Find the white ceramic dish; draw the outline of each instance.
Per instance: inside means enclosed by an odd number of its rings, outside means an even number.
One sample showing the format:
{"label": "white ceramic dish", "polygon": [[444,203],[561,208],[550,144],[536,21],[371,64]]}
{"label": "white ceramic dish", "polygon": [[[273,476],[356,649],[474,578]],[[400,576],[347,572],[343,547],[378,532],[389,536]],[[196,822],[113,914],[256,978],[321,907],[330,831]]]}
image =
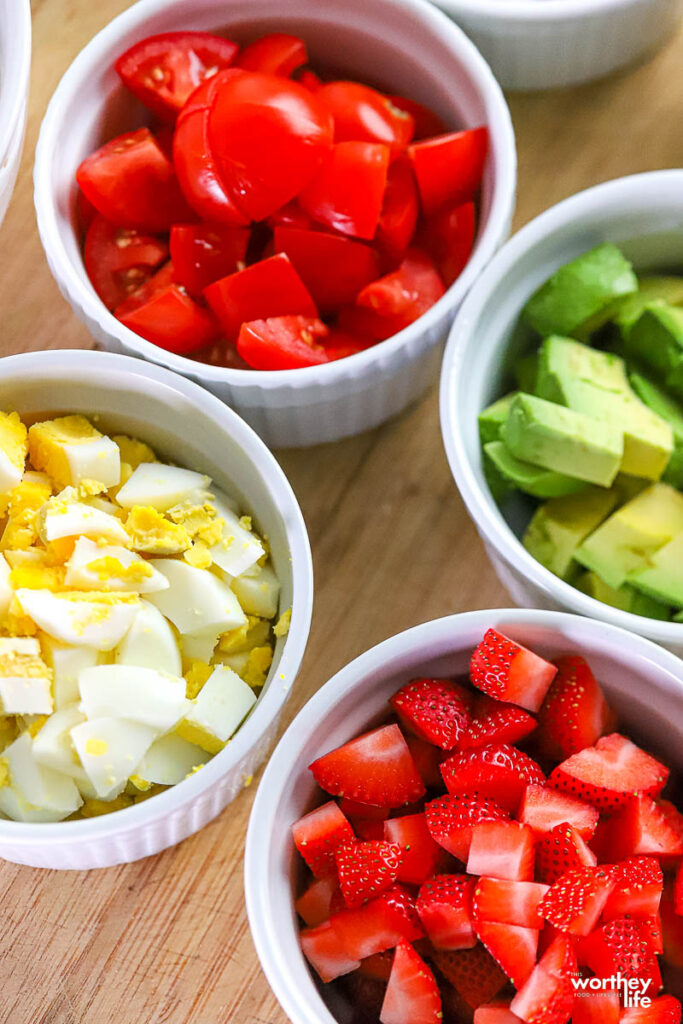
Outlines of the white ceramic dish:
{"label": "white ceramic dish", "polygon": [[48,351],[8,357],[0,360],[0,408],[27,413],[53,414],[61,411],[100,415],[102,427],[132,433],[149,442],[162,456],[208,474],[254,515],[256,526],[269,537],[274,566],[282,585],[281,609],[293,609],[289,637],[278,642],[267,684],[253,712],[228,746],[190,778],[145,802],[102,817],[52,824],[25,824],[0,820],[0,858],[39,867],[80,869],[107,866],[151,855],[186,838],[214,818],[249,782],[274,740],[278,719],[294,683],[308,638],[313,590],[311,554],[304,522],[293,492],[277,462],[252,430],[222,403],[192,383],[164,369],[118,355],[78,351]]}
{"label": "white ceramic dish", "polygon": [[[461,31],[425,0],[292,0],[284,7],[280,0],[140,0],[95,37],[69,68],[53,97],[44,120],[36,153],[35,198],[39,229],[50,267],[63,294],[100,344],[109,349],[137,355],[169,367],[199,382],[239,412],[271,446],[298,446],[333,440],[370,428],[402,410],[425,390],[437,373],[442,346],[453,315],[471,285],[509,232],[514,202],[516,171],[514,136],[506,102],[487,65]],[[151,33],[186,28],[224,30],[239,41],[273,29],[298,31],[306,40],[314,63],[339,68],[362,79],[370,76],[400,92],[432,105],[448,124],[465,127],[488,123],[492,148],[484,180],[479,234],[470,264],[450,290],[424,317],[394,338],[358,355],[324,366],[278,372],[252,371],[214,367],[167,353],[130,332],[102,306],[86,276],[75,226],[75,171],[80,161],[104,140],[143,121],[144,113],[124,92],[113,69],[114,59],[134,41]]]}
{"label": "white ceramic dish", "polygon": [[655,50],[674,34],[683,13],[682,0],[435,0],[467,32],[486,58],[503,87],[515,90],[538,90],[579,84],[605,76]]}
{"label": "white ceramic dish", "polygon": [[441,381],[441,427],[445,448],[454,478],[501,581],[518,604],[527,607],[559,608],[598,618],[633,631],[683,654],[683,624],[658,621],[620,611],[585,595],[544,568],[524,548],[519,539],[531,515],[531,504],[520,503],[506,521],[492,498],[483,474],[477,422],[478,413],[504,392],[504,383],[514,356],[523,350],[532,335],[517,327],[522,308],[532,293],[558,268],[604,240],[619,245],[638,270],[683,269],[683,169],[632,176],[603,184],[578,194],[547,211],[522,229],[501,251],[468,298],[455,321],[445,353]]}
{"label": "white ceramic dish", "polygon": [[300,865],[290,834],[290,825],[310,808],[317,787],[307,767],[317,757],[382,720],[388,713],[387,699],[410,677],[456,675],[467,671],[471,651],[489,627],[495,627],[544,656],[553,658],[565,652],[585,655],[625,723],[642,742],[665,754],[671,763],[683,768],[683,662],[639,637],[592,620],[565,614],[539,611],[489,610],[460,614],[416,626],[376,646],[347,665],[310,700],[281,739],[264,773],[251,815],[245,856],[245,886],[249,923],[262,967],[280,1004],[293,1024],[333,1024],[349,1018],[330,1002],[326,1004],[299,949],[297,917],[294,908],[294,887]]}
{"label": "white ceramic dish", "polygon": [[4,218],[16,180],[23,144],[26,120],[31,54],[31,19],[30,0],[0,0],[0,224]]}

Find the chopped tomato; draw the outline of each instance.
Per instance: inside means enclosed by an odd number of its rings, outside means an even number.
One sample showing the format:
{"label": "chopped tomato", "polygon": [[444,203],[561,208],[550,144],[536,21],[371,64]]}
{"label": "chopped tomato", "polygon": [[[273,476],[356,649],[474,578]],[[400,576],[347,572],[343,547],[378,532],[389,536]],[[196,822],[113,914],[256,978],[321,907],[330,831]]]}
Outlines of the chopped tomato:
{"label": "chopped tomato", "polygon": [[76,201],[76,210],[78,225],[83,233],[86,234],[96,216],[98,216],[98,212],[91,202],[87,198],[79,188]]}
{"label": "chopped tomato", "polygon": [[192,295],[200,295],[206,287],[215,281],[243,268],[250,233],[248,228],[230,228],[205,224],[173,225],[170,235],[170,252],[177,282],[184,286]]}
{"label": "chopped tomato", "polygon": [[412,161],[423,209],[428,216],[447,205],[454,206],[473,199],[480,187],[488,148],[488,131],[486,127],[443,135],[410,145],[408,152]]}
{"label": "chopped tomato", "polygon": [[217,92],[209,117],[208,141],[225,189],[251,219],[262,220],[296,196],[311,180],[331,146],[333,128],[331,116],[318,97],[296,82],[276,76],[253,72],[245,72],[224,83]]}
{"label": "chopped tomato", "polygon": [[368,240],[373,238],[380,217],[386,184],[389,161],[389,148],[384,144],[354,141],[336,143],[311,182],[300,194],[299,203],[314,219],[339,232]]}
{"label": "chopped tomato", "polygon": [[389,169],[385,194],[376,234],[375,241],[379,249],[394,261],[400,259],[408,247],[414,235],[418,217],[418,200],[417,191],[410,163],[407,158],[401,157],[393,163]]}
{"label": "chopped tomato", "polygon": [[151,110],[164,120],[173,121],[194,89],[204,80],[232,63],[239,48],[233,41],[208,33],[187,31],[166,33],[149,37],[135,44],[116,61],[115,68],[127,88]]}
{"label": "chopped tomato", "polygon": [[473,202],[468,202],[453,208],[445,209],[427,219],[424,227],[423,236],[424,245],[434,260],[444,282],[448,286],[456,280],[466,265],[472,252],[476,230],[475,209]]}
{"label": "chopped tomato", "polygon": [[335,81],[323,85],[317,94],[330,110],[334,120],[334,142],[351,141],[379,142],[389,146],[393,155],[400,153],[412,140],[414,129],[413,116],[393,104],[391,99],[370,87],[354,81]]}
{"label": "chopped tomato", "polygon": [[123,300],[151,277],[155,268],[168,258],[168,247],[165,242],[155,237],[143,234],[133,229],[117,227],[97,213],[88,230],[84,251],[85,264],[89,279],[101,300],[111,310],[120,305]]}
{"label": "chopped tomato", "polygon": [[405,328],[410,322],[403,316],[382,316],[372,309],[354,304],[340,307],[337,322],[340,330],[357,337],[368,338],[375,342],[387,339]]}
{"label": "chopped tomato", "polygon": [[117,225],[154,233],[168,230],[173,222],[191,220],[191,213],[183,197],[171,163],[147,127],[117,137],[94,152],[81,163],[76,173],[77,180],[86,197],[102,215]]}
{"label": "chopped tomato", "polygon": [[299,74],[297,79],[301,85],[313,92],[318,92],[323,84],[322,80],[316,73],[309,69],[305,69]]}
{"label": "chopped tomato", "polygon": [[275,251],[286,253],[321,312],[334,312],[341,304],[354,301],[360,290],[376,278],[379,272],[379,262],[376,252],[364,243],[324,232],[285,227],[277,227],[274,233]]}
{"label": "chopped tomato", "polygon": [[154,295],[163,290],[168,286],[176,282],[174,269],[171,261],[169,260],[141,285],[126,297],[120,305],[116,307],[115,316],[132,312],[151,299]]}
{"label": "chopped tomato", "polygon": [[358,305],[368,307],[380,315],[387,317],[405,317],[411,323],[433,306],[444,293],[444,286],[434,264],[426,253],[414,247],[409,250],[397,270],[367,285],[359,294],[357,300]]}
{"label": "chopped tomato", "polygon": [[174,275],[170,262],[153,278],[121,304],[115,311],[117,318],[126,326],[140,336],[168,351],[183,355],[197,350],[211,343],[218,335],[219,329],[210,312],[192,300],[181,286],[168,280]]}
{"label": "chopped tomato", "polygon": [[289,315],[298,315],[315,318],[318,312],[314,302],[290,260],[285,254],[280,253],[252,265],[243,270],[218,280],[205,290],[205,297],[221,323],[228,340],[234,341],[238,337],[242,323]]}
{"label": "chopped tomato", "polygon": [[266,221],[267,225],[274,230],[278,227],[292,227],[305,229],[314,227],[313,223],[309,215],[303,211],[296,201],[292,201],[270,215]]}
{"label": "chopped tomato", "polygon": [[298,37],[282,33],[271,33],[260,38],[245,47],[241,52],[235,64],[246,70],[288,77],[298,68],[307,63],[308,57],[305,43]]}
{"label": "chopped tomato", "polygon": [[411,115],[414,121],[414,139],[418,140],[442,134],[446,131],[446,127],[442,120],[431,109],[416,101],[408,98],[396,95],[390,95],[389,98],[394,106]]}
{"label": "chopped tomato", "polygon": [[304,316],[280,316],[243,323],[237,341],[237,352],[253,369],[270,370],[295,369],[329,362],[329,357],[320,341],[329,335],[329,328],[320,319]]}
{"label": "chopped tomato", "polygon": [[356,354],[375,344],[374,339],[361,337],[342,330],[338,328],[331,328],[329,334],[324,343],[326,353],[329,360],[334,361]]}

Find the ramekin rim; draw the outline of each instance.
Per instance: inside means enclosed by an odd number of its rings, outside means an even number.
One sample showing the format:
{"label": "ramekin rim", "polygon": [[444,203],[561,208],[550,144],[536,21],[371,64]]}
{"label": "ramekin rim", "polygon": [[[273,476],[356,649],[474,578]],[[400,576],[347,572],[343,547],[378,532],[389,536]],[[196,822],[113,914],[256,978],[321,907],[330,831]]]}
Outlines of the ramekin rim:
{"label": "ramekin rim", "polygon": [[454,16],[470,15],[481,19],[490,17],[508,23],[516,21],[533,22],[544,24],[581,17],[592,18],[602,17],[607,13],[641,4],[644,0],[547,0],[479,0],[439,0],[440,6]]}
{"label": "ramekin rim", "polygon": [[[20,12],[16,15],[20,22],[20,36],[14,45],[20,53],[16,76],[6,82],[0,83],[0,123],[7,126],[3,134],[4,140],[0,149],[0,165],[4,161],[16,135],[20,123],[25,111],[28,95],[32,50],[32,30],[30,0],[15,0]],[[7,93],[8,98],[6,103],[4,98]]]}

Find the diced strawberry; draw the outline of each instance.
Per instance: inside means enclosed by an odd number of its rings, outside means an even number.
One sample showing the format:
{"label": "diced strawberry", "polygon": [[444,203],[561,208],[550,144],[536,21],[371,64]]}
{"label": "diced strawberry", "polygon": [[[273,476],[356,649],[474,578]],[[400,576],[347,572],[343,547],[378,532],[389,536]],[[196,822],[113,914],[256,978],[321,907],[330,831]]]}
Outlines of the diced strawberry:
{"label": "diced strawberry", "polygon": [[660,918],[663,935],[664,959],[671,966],[675,968],[683,968],[683,919],[675,911],[672,894],[665,891],[660,907]]}
{"label": "diced strawberry", "polygon": [[377,820],[384,821],[390,816],[391,808],[362,803],[351,799],[344,798],[339,801],[339,807],[349,821],[355,818],[367,820]]}
{"label": "diced strawberry", "polygon": [[365,819],[357,818],[353,823],[357,838],[360,840],[369,842],[374,841],[382,841],[384,838],[384,822],[376,819]]}
{"label": "diced strawberry", "polygon": [[629,916],[643,918],[655,917],[658,913],[663,889],[663,874],[659,862],[653,857],[632,857],[612,867],[615,889],[610,895],[603,911],[603,919],[607,921],[616,917]]}
{"label": "diced strawberry", "polygon": [[649,1007],[642,1006],[626,1008],[619,1019],[619,1024],[681,1024],[681,1004],[679,1000],[670,995],[666,995],[653,1000]]}
{"label": "diced strawberry", "polygon": [[683,860],[678,868],[675,880],[673,898],[675,914],[683,915]]}
{"label": "diced strawberry", "polygon": [[330,801],[301,818],[292,827],[293,838],[298,851],[317,878],[336,873],[336,867],[334,857],[336,849],[342,844],[353,840],[354,834],[350,824],[335,802]]}
{"label": "diced strawberry", "polygon": [[399,885],[394,885],[391,889],[376,899],[357,909],[345,909],[330,917],[330,923],[338,935],[344,949],[358,961],[393,948],[403,939],[411,943],[425,935],[415,909],[415,901],[408,891]]}
{"label": "diced strawberry", "polygon": [[550,832],[558,825],[565,823],[572,825],[584,840],[589,840],[595,832],[600,813],[592,806],[565,793],[538,784],[531,784],[526,787],[519,809],[518,816],[519,820],[528,824],[537,833],[541,834]]}
{"label": "diced strawberry", "polygon": [[541,911],[546,920],[557,928],[573,935],[586,936],[593,930],[599,920],[608,898],[615,885],[613,874],[610,868],[600,867],[581,867],[564,875],[553,884],[545,896],[541,905]]}
{"label": "diced strawberry", "polygon": [[389,842],[398,844],[403,851],[403,857],[399,868],[398,881],[420,885],[434,874],[441,856],[442,850],[430,835],[424,813],[391,819],[383,823],[384,838]]}
{"label": "diced strawberry", "polygon": [[496,1003],[482,1006],[475,1010],[473,1024],[522,1024],[521,1019],[511,1012],[507,1003]]}
{"label": "diced strawberry", "polygon": [[425,794],[425,787],[418,773],[405,740],[398,726],[394,724],[378,728],[356,738],[316,760],[310,768],[318,784],[325,790],[335,796],[347,797],[354,800],[379,806],[397,807],[416,800]]}
{"label": "diced strawberry", "polygon": [[551,785],[608,812],[621,806],[633,795],[658,796],[666,783],[669,773],[665,766],[620,734],[615,733],[599,739],[594,747],[588,747],[567,759],[552,772],[549,780]]}
{"label": "diced strawberry", "polygon": [[539,909],[540,904],[548,890],[548,886],[533,882],[481,877],[476,883],[472,898],[473,915],[476,921],[501,923],[539,930],[544,927],[544,918]]}
{"label": "diced strawberry", "polygon": [[625,979],[636,978],[642,981],[650,981],[653,996],[661,987],[661,977],[656,957],[651,950],[650,940],[643,922],[625,917],[611,921],[581,940],[581,956],[596,976],[606,979],[619,972]]}
{"label": "diced strawberry", "polygon": [[435,949],[456,950],[475,947],[477,941],[472,924],[472,913],[471,902],[474,880],[463,875],[439,875],[423,884],[420,889],[416,903],[416,908],[423,926]]}
{"label": "diced strawberry", "polygon": [[468,874],[483,875],[503,879],[523,881],[533,880],[534,874],[535,850],[534,834],[528,826],[518,822],[485,822],[473,826],[467,865]]}
{"label": "diced strawberry", "polygon": [[349,955],[339,935],[330,922],[326,922],[317,927],[302,931],[300,935],[301,946],[305,956],[324,982],[329,982],[356,969],[360,966],[360,962]]}
{"label": "diced strawberry", "polygon": [[470,722],[468,693],[454,681],[443,679],[423,678],[413,680],[400,689],[389,701],[403,723],[421,738],[444,750],[452,750],[467,730]]}
{"label": "diced strawberry", "polygon": [[507,976],[518,989],[525,983],[532,971],[536,962],[539,934],[539,930],[506,924],[478,921],[476,926],[477,935]]}
{"label": "diced strawberry", "polygon": [[470,664],[470,674],[473,685],[495,699],[519,705],[534,713],[539,710],[557,670],[555,666],[493,629],[489,629],[473,653]]}
{"label": "diced strawberry", "polygon": [[384,892],[396,881],[403,854],[399,845],[382,841],[354,842],[343,845],[336,850],[335,857],[340,886],[347,906],[353,909]]}
{"label": "diced strawberry", "polygon": [[513,999],[511,1005],[511,1010],[527,1024],[565,1024],[571,1016],[575,999],[572,979],[577,975],[577,964],[571,941],[564,935],[557,938],[548,949],[534,969],[525,984]]}
{"label": "diced strawberry", "polygon": [[468,730],[458,741],[458,750],[472,749],[495,743],[517,744],[535,730],[537,723],[532,715],[520,708],[491,698],[481,693],[475,700]]}
{"label": "diced strawberry", "polygon": [[387,981],[390,977],[394,954],[393,950],[385,950],[387,951],[375,954],[363,960],[357,972],[366,977],[373,978],[382,981]]}
{"label": "diced strawberry", "polygon": [[651,952],[657,956],[662,955],[664,950],[663,939],[663,931],[659,914],[637,920],[641,927],[641,934],[646,942]]}
{"label": "diced strawberry", "polygon": [[470,1008],[475,1008],[494,999],[505,985],[507,978],[491,955],[482,944],[478,943],[473,949],[458,951],[435,951],[433,959],[440,972],[458,992]]}
{"label": "diced strawberry", "polygon": [[506,820],[510,813],[491,799],[475,794],[446,795],[429,802],[425,806],[425,815],[428,829],[433,839],[443,848],[463,862],[467,862],[473,826],[482,821]]}
{"label": "diced strawberry", "polygon": [[509,744],[491,744],[485,747],[456,753],[441,764],[441,771],[449,793],[477,792],[482,795],[492,797],[496,802],[514,812],[518,807],[526,785],[530,783],[543,784],[546,780],[538,764],[526,754]]}
{"label": "diced strawberry", "polygon": [[597,858],[574,828],[566,823],[557,826],[540,841],[536,848],[536,874],[540,881],[551,885],[569,871],[584,866],[594,866],[597,862]]}
{"label": "diced strawberry", "polygon": [[607,989],[594,991],[587,990],[579,990],[576,994],[572,1014],[572,1024],[619,1024],[621,1008],[619,995],[617,990]]}
{"label": "diced strawberry", "polygon": [[411,946],[403,940],[396,948],[393,965],[380,1015],[381,1024],[441,1024],[442,1010],[440,993],[433,973]]}
{"label": "diced strawberry", "polygon": [[614,720],[600,687],[585,659],[577,655],[560,658],[555,663],[558,670],[539,713],[539,733],[544,751],[551,758],[562,760],[594,744],[609,728]]}
{"label": "diced strawberry", "polygon": [[649,797],[641,795],[629,799],[617,814],[612,816],[606,824],[601,837],[602,852],[606,859],[621,860],[634,855],[655,856],[668,860],[683,856],[683,817],[668,801],[656,801]]}
{"label": "diced strawberry", "polygon": [[331,876],[315,880],[296,901],[295,907],[297,912],[307,926],[314,928],[328,920],[331,912],[331,905],[332,897],[339,887],[336,878]]}
{"label": "diced strawberry", "polygon": [[444,753],[440,749],[412,734],[408,734],[405,738],[417,769],[425,785],[430,788],[440,788],[443,782],[440,770],[440,764],[444,757]]}

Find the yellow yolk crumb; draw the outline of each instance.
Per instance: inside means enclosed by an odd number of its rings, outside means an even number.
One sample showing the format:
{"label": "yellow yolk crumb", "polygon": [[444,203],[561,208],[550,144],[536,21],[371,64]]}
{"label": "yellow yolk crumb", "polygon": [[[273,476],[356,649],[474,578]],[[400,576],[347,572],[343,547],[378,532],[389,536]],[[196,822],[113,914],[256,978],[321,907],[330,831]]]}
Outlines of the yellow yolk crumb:
{"label": "yellow yolk crumb", "polygon": [[249,651],[256,646],[263,644],[267,641],[270,630],[270,621],[249,614],[245,624],[221,635],[218,644],[219,651],[228,654],[234,654]]}
{"label": "yellow yolk crumb", "polygon": [[48,720],[49,715],[37,715],[34,719],[27,727],[26,730],[32,738],[35,738]]}
{"label": "yellow yolk crumb", "polygon": [[71,468],[63,446],[82,444],[101,438],[102,434],[82,415],[71,415],[34,424],[28,431],[28,440],[30,461],[36,469],[45,471],[60,488],[73,483]]}
{"label": "yellow yolk crumb", "polygon": [[69,560],[73,554],[77,537],[64,537],[48,542],[45,547],[48,556],[48,560],[53,564],[62,564]]}
{"label": "yellow yolk crumb", "polygon": [[189,742],[194,744],[204,750],[208,753],[214,755],[218,753],[225,745],[224,743],[199,725],[183,719],[176,727],[176,733]]}
{"label": "yellow yolk crumb", "polygon": [[272,646],[267,645],[255,647],[249,654],[246,666],[240,675],[244,682],[254,689],[258,688],[264,685],[268,671],[272,662],[273,654]]}
{"label": "yellow yolk crumb", "polygon": [[125,526],[131,538],[133,548],[150,554],[165,555],[180,553],[192,545],[190,535],[182,525],[171,522],[155,509],[147,506],[134,506],[128,516]]}
{"label": "yellow yolk crumb", "polygon": [[16,722],[13,716],[2,716],[0,719],[0,750],[3,750],[17,738],[18,732]]}
{"label": "yellow yolk crumb", "polygon": [[206,663],[198,660],[193,660],[184,674],[186,685],[186,697],[193,700],[198,694],[207,680],[213,672],[213,667]]}
{"label": "yellow yolk crumb", "polygon": [[132,796],[121,794],[114,799],[109,801],[90,798],[85,800],[80,810],[81,815],[86,818],[93,817],[105,814],[131,806],[133,802]]}
{"label": "yellow yolk crumb", "polygon": [[26,564],[12,569],[10,576],[10,584],[13,589],[45,589],[56,591],[63,587],[65,576],[65,569],[60,566],[51,567],[39,564],[31,565]]}
{"label": "yellow yolk crumb", "polygon": [[147,445],[143,442],[134,438],[123,435],[112,435],[112,439],[119,448],[121,458],[121,462],[130,465],[131,471],[135,469],[142,463],[148,463],[157,461],[154,451]]}
{"label": "yellow yolk crumb", "polygon": [[286,636],[289,632],[291,621],[291,609],[287,609],[280,617],[277,623],[273,628],[273,632],[277,638]]}
{"label": "yellow yolk crumb", "polygon": [[0,411],[0,465],[2,469],[0,477],[3,481],[2,491],[17,481],[23,472],[25,462],[28,451],[27,429],[16,412],[6,413]]}
{"label": "yellow yolk crumb", "polygon": [[108,745],[106,741],[93,738],[87,740],[85,747],[86,753],[91,756],[102,756],[106,754],[108,749]]}
{"label": "yellow yolk crumb", "polygon": [[99,495],[108,490],[107,485],[95,480],[89,479],[84,479],[79,482],[76,488],[77,494],[80,499]]}
{"label": "yellow yolk crumb", "polygon": [[183,557],[187,563],[195,568],[202,569],[209,569],[213,561],[210,551],[205,544],[200,541],[194,543],[191,548],[184,552]]}
{"label": "yellow yolk crumb", "polygon": [[36,625],[30,617],[25,614],[15,594],[11,602],[7,615],[3,623],[4,630],[12,637],[17,637],[34,636],[38,631]]}
{"label": "yellow yolk crumb", "polygon": [[252,520],[251,516],[245,515],[239,519],[239,525],[244,529],[248,531],[252,531]]}
{"label": "yellow yolk crumb", "polygon": [[8,520],[0,542],[0,550],[31,548],[38,538],[38,512],[51,495],[52,491],[49,479],[41,473],[27,472],[20,483],[14,488],[9,497],[8,510]]}
{"label": "yellow yolk crumb", "polygon": [[10,771],[9,764],[6,758],[0,758],[0,787],[6,786],[10,784]]}
{"label": "yellow yolk crumb", "polygon": [[136,790],[140,792],[147,792],[153,784],[138,775],[132,775],[129,781]]}
{"label": "yellow yolk crumb", "polygon": [[138,561],[125,566],[116,558],[112,556],[105,556],[88,563],[87,570],[94,573],[100,581],[104,582],[113,578],[120,581],[129,582],[133,584],[142,582],[153,575],[153,567],[146,562]]}

